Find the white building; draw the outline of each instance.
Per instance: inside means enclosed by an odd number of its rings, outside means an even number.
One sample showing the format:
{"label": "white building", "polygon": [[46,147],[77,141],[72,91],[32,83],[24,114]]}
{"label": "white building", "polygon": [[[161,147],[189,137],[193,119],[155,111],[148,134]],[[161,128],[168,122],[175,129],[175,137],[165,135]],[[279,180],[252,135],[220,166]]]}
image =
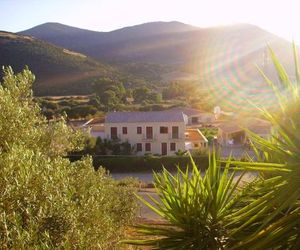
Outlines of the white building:
{"label": "white building", "polygon": [[163,155],[174,155],[178,150],[185,151],[185,141],[186,125],[188,121],[187,116],[181,112],[159,111],[154,111],[150,112],[112,112],[107,114],[105,121],[105,135],[107,139],[118,139],[121,141],[128,141],[134,149],[134,150],[138,155],[142,155],[149,153]]}

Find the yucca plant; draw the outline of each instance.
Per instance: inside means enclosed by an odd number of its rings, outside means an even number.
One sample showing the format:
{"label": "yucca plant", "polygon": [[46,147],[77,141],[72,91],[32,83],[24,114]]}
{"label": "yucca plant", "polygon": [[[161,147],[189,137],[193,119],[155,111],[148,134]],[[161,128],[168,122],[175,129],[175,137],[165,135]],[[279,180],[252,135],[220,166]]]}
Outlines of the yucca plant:
{"label": "yucca plant", "polygon": [[[152,199],[155,207],[145,200],[141,200],[169,223],[163,229],[157,225],[137,225],[136,230],[143,236],[151,236],[147,239],[130,240],[124,241],[131,244],[150,245],[155,249],[300,249],[300,110],[300,97],[299,92],[300,74],[296,44],[293,45],[295,69],[295,77],[291,79],[271,48],[269,50],[279,81],[274,82],[266,76],[262,70],[258,69],[264,79],[273,90],[278,102],[279,112],[273,112],[262,107],[257,107],[265,118],[273,124],[273,133],[271,138],[264,139],[248,131],[252,142],[253,148],[257,155],[257,162],[251,162],[225,161],[224,172],[221,168],[221,163],[217,161],[214,152],[210,159],[209,166],[203,178],[193,163],[192,174],[178,170],[178,174],[174,176],[165,170],[162,175],[155,174],[155,184],[159,197],[159,201]],[[242,174],[238,180],[234,181],[235,171],[254,171],[258,172],[258,177],[247,185],[240,186]]]}
{"label": "yucca plant", "polygon": [[226,226],[229,222],[226,218],[243,205],[245,194],[251,189],[251,185],[241,185],[244,172],[240,172],[230,171],[230,161],[222,169],[215,152],[209,158],[209,167],[203,176],[191,158],[192,167],[190,172],[188,169],[184,172],[178,168],[177,174],[173,175],[164,168],[162,174],[154,173],[154,181],[156,190],[159,196],[158,201],[149,195],[154,205],[141,198],[138,198],[151,209],[163,218],[167,222],[163,226],[155,224],[149,225],[138,225],[134,228],[139,235],[136,239],[127,240],[123,242],[135,245],[148,245],[153,247],[153,249],[224,249],[228,243],[230,232]]}
{"label": "yucca plant", "polygon": [[272,123],[274,132],[271,139],[267,140],[251,133],[252,142],[258,157],[258,162],[253,164],[238,162],[232,163],[240,169],[252,169],[254,168],[262,173],[261,179],[257,184],[255,191],[249,194],[250,199],[252,196],[252,201],[242,209],[226,217],[230,222],[227,226],[232,228],[230,237],[238,241],[232,244],[232,249],[300,249],[300,136],[300,101],[299,88],[300,78],[298,58],[296,44],[293,45],[295,68],[295,78],[291,79],[271,48],[269,48],[270,55],[279,79],[278,83],[271,80],[259,69],[262,76],[273,90],[278,102],[279,112],[272,112],[266,109],[258,107],[264,117]]}

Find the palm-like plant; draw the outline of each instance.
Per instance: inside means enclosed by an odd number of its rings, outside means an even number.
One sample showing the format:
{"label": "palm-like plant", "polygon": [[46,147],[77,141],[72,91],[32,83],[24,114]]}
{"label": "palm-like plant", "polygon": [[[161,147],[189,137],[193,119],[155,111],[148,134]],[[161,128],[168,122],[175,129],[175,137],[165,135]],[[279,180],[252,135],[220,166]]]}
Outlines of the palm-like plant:
{"label": "palm-like plant", "polygon": [[[278,76],[279,85],[272,81],[259,69],[262,76],[273,90],[278,102],[280,109],[276,114],[264,108],[257,107],[268,121],[272,123],[274,131],[271,139],[264,139],[248,131],[251,137],[253,147],[257,155],[257,162],[246,162],[230,161],[222,162],[227,165],[221,170],[221,164],[217,159],[214,152],[210,158],[209,166],[203,178],[193,162],[192,174],[178,170],[178,174],[174,176],[164,169],[162,175],[154,174],[155,185],[160,201],[153,199],[155,206],[146,201],[142,200],[150,208],[165,219],[169,224],[163,227],[156,225],[137,225],[136,230],[144,236],[150,236],[150,239],[126,240],[129,244],[150,245],[157,249],[300,249],[300,110],[300,96],[299,92],[300,74],[296,45],[294,44],[295,79],[291,79],[271,48],[269,48],[270,55]],[[240,186],[242,175],[234,182],[235,171],[257,171],[260,175],[247,185]]]}
{"label": "palm-like plant", "polygon": [[[274,133],[270,141],[253,134],[251,135],[255,151],[262,153],[259,157],[260,161],[254,165],[238,162],[232,163],[241,168],[254,168],[264,173],[268,173],[262,175],[255,191],[248,195],[256,198],[242,209],[230,215],[228,218],[231,222],[226,226],[234,228],[230,236],[239,241],[231,248],[236,249],[243,249],[247,248],[256,249],[270,248],[279,249],[299,249],[300,245],[300,145],[300,97],[299,93],[300,73],[296,45],[294,44],[295,79],[290,79],[286,71],[279,61],[274,52],[269,47],[270,55],[278,76],[279,81],[279,85],[272,81],[259,69],[260,73],[273,90],[277,99],[280,109],[278,113],[272,113],[264,108],[259,108],[264,117],[272,123],[274,129]],[[272,175],[269,174],[272,169]]]}
{"label": "palm-like plant", "polygon": [[215,153],[210,156],[209,167],[203,177],[191,157],[192,166],[191,173],[188,169],[184,172],[179,169],[176,176],[164,169],[162,174],[154,174],[154,181],[159,200],[150,197],[154,205],[141,198],[142,202],[167,221],[165,226],[154,225],[140,225],[136,226],[136,230],[140,235],[139,239],[123,241],[127,243],[138,245],[149,245],[156,249],[223,249],[229,241],[229,232],[226,226],[229,222],[226,218],[239,207],[243,205],[242,201],[250,186],[246,185],[242,187],[241,182],[244,173],[238,173],[230,171],[230,163],[228,162],[222,171]]}

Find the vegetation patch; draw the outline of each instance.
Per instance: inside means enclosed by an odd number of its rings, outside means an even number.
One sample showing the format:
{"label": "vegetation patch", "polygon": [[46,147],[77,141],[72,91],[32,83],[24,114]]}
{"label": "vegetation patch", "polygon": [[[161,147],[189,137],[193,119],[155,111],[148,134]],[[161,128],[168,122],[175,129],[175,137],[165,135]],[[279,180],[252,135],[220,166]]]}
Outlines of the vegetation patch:
{"label": "vegetation patch", "polygon": [[[101,166],[108,170],[112,173],[145,172],[151,172],[156,171],[161,172],[163,168],[165,168],[171,171],[176,171],[178,166],[182,169],[186,169],[191,163],[189,156],[120,156],[100,156],[94,155],[93,157],[92,155],[94,168],[97,169]],[[194,160],[197,164],[200,169],[205,170],[208,165],[208,156],[200,156],[194,157]],[[82,156],[77,155],[73,155],[69,157],[71,161],[75,161],[82,158]]]}
{"label": "vegetation patch", "polygon": [[84,157],[79,161],[71,162],[65,157],[68,152],[82,149],[84,136],[79,132],[75,132],[66,124],[65,119],[61,117],[49,122],[41,114],[40,108],[33,100],[31,87],[34,80],[33,74],[27,69],[15,75],[10,67],[4,70],[4,79],[0,87],[0,152],[0,249],[116,249],[119,241],[124,234],[126,227],[131,224],[136,214],[136,200],[134,194],[135,190],[129,182],[124,182],[120,184],[112,179],[102,167],[95,171],[90,157]]}

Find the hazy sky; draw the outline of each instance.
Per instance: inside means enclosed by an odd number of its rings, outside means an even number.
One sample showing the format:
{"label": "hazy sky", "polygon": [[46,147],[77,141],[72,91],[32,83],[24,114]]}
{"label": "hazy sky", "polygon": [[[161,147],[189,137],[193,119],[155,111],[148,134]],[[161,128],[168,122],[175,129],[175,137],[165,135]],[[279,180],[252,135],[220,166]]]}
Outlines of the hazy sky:
{"label": "hazy sky", "polygon": [[58,22],[69,25],[99,31],[108,31],[127,26],[153,21],[179,21],[201,27],[232,24],[237,23],[249,23],[257,25],[267,30],[291,41],[293,37],[299,45],[300,43],[300,0],[287,0],[283,1],[275,0],[184,0],[181,1],[177,0],[0,0],[0,30],[10,31],[14,32],[23,30],[45,22]]}

